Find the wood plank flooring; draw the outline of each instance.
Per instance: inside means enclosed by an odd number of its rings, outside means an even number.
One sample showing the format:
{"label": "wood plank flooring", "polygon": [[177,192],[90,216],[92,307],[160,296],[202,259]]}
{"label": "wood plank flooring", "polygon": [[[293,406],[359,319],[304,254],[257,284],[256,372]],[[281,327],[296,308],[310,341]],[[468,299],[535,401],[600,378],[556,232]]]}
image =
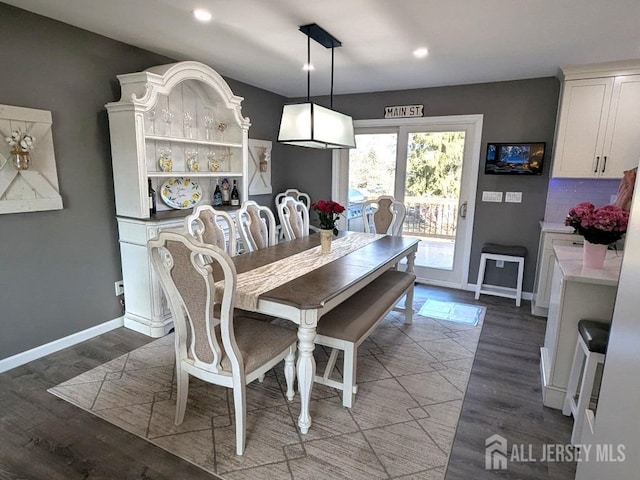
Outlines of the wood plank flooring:
{"label": "wood plank flooring", "polygon": [[[67,403],[46,392],[49,388],[106,362],[150,341],[147,337],[126,329],[119,329],[0,375],[0,479],[168,479],[187,478],[196,480],[217,478],[151,444]],[[557,480],[574,478],[574,463],[510,462],[505,471],[487,471],[484,467],[484,447],[486,438],[496,433],[508,439],[509,443],[533,444],[534,452],[547,443],[568,444],[573,422],[559,412],[542,406],[539,372],[539,348],[544,339],[545,319],[529,315],[529,302],[517,309],[512,300],[482,295],[480,302],[474,302],[473,293],[434,287],[418,286],[416,296],[470,303],[481,303],[488,308],[446,475],[447,480],[508,478]]]}

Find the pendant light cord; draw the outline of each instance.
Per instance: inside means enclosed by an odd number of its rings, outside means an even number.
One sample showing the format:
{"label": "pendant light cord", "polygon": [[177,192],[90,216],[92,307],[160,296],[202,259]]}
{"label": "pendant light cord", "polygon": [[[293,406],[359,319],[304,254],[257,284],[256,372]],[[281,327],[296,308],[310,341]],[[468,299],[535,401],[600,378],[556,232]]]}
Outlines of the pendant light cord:
{"label": "pendant light cord", "polygon": [[330,98],[330,108],[333,109],[333,97],[334,77],[334,53],[335,49],[333,45],[331,48],[331,77]]}
{"label": "pendant light cord", "polygon": [[307,51],[308,49],[307,56],[307,103],[310,103],[310,77],[311,71],[310,50],[310,43],[311,37],[307,33]]}

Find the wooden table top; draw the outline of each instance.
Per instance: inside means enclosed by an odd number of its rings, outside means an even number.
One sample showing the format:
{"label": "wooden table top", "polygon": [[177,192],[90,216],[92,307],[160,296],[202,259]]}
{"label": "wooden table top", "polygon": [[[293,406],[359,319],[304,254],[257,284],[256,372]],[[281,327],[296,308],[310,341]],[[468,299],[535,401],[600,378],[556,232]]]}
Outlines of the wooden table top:
{"label": "wooden table top", "polygon": [[[359,282],[365,277],[385,270],[407,255],[419,242],[417,238],[394,236],[385,236],[336,260],[260,295],[260,300],[268,300],[306,310],[321,308],[325,303]],[[312,234],[307,236],[254,252],[235,256],[233,260],[238,274],[263,266],[320,245],[320,234]],[[359,234],[356,232],[341,232],[339,236],[345,237]]]}

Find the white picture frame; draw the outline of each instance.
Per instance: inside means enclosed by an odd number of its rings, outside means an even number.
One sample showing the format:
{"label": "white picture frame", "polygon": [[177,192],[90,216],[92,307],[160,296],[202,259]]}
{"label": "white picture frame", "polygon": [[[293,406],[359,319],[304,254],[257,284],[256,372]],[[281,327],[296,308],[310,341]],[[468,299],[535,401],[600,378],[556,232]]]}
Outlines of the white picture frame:
{"label": "white picture frame", "polygon": [[249,139],[248,144],[249,157],[248,166],[248,184],[249,186],[248,195],[272,194],[271,175],[271,161],[272,141]]}

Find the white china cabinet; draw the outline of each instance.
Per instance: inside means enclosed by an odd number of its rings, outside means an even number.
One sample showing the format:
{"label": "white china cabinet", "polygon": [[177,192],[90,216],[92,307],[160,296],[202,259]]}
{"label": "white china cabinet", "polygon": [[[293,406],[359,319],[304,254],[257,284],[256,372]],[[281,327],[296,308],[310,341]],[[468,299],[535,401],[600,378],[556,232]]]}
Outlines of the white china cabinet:
{"label": "white china cabinet", "polygon": [[552,177],[583,178],[622,178],[625,171],[637,166],[640,155],[640,137],[637,133],[637,126],[640,122],[640,61],[613,62],[563,68],[561,72],[562,88],[557,120]]}
{"label": "white china cabinet", "polygon": [[[198,62],[187,61],[149,68],[145,71],[117,76],[122,90],[120,100],[106,105],[109,117],[115,197],[125,295],[125,326],[153,337],[164,336],[172,327],[172,319],[163,293],[148,258],[146,242],[165,228],[181,228],[185,218],[197,204],[211,204],[216,185],[226,178],[231,185],[236,181],[243,203],[248,198],[248,130],[251,122],[241,114],[242,97],[235,96],[222,77],[211,68]],[[150,214],[149,181],[156,193],[156,214]]]}

